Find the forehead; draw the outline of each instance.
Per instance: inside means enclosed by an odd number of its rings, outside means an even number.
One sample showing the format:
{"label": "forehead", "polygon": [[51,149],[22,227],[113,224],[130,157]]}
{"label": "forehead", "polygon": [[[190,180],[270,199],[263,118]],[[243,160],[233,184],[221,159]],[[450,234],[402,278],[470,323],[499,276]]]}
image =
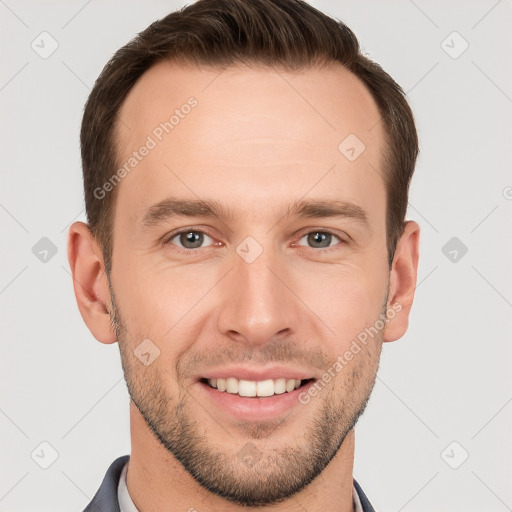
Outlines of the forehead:
{"label": "forehead", "polygon": [[[266,67],[248,67],[241,64],[222,69],[175,62],[163,61],[147,70],[134,86],[121,106],[119,117],[124,122],[119,125],[121,141],[136,140],[147,133],[158,122],[167,121],[175,109],[180,109],[190,96],[197,99],[201,116],[195,115],[194,129],[196,136],[215,143],[224,139],[223,134],[230,132],[238,137],[263,135],[284,137],[283,128],[291,133],[310,137],[317,134],[325,137],[326,145],[336,141],[347,132],[356,133],[367,142],[375,143],[381,134],[379,126],[372,130],[380,118],[377,106],[370,93],[358,78],[340,65],[335,64],[323,69],[313,68],[292,72]],[[245,130],[239,131],[242,126],[224,122],[230,114],[235,114]],[[203,137],[205,132],[200,129],[208,129],[208,137]],[[209,130],[210,126],[221,130]]]}
{"label": "forehead", "polygon": [[381,196],[385,187],[380,176],[384,136],[378,109],[371,95],[360,80],[340,65],[290,72],[274,68],[237,65],[223,69],[164,61],[150,68],[133,87],[120,109],[117,128],[118,164],[124,165],[133,153],[143,146],[152,147],[136,164],[136,172],[132,172],[122,181],[120,195],[136,209],[178,193],[228,199],[228,192],[246,194],[249,184],[252,201],[273,203],[278,196],[301,198],[316,182],[315,190],[335,197],[346,193],[370,199],[377,189]]}

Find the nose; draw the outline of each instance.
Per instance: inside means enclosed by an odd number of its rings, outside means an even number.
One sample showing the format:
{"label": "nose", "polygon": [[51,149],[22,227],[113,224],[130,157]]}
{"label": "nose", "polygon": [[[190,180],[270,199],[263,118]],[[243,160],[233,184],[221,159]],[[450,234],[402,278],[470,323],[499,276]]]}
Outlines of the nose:
{"label": "nose", "polygon": [[255,261],[248,263],[236,254],[233,259],[234,267],[223,282],[223,287],[220,291],[221,303],[218,312],[218,327],[221,333],[236,341],[250,345],[260,345],[294,335],[296,331],[301,312],[300,307],[300,301],[294,296],[292,277],[281,262],[270,253],[264,252]]}

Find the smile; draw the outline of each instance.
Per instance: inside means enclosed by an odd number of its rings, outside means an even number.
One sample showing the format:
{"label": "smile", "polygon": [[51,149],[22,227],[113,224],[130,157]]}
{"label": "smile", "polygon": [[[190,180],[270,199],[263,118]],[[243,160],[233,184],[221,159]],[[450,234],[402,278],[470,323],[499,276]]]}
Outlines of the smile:
{"label": "smile", "polygon": [[204,400],[205,408],[211,408],[219,410],[237,420],[258,422],[275,419],[289,413],[292,409],[304,407],[299,400],[299,395],[305,392],[315,383],[316,379],[277,378],[273,379],[249,380],[223,376],[222,378],[202,378],[197,382],[200,395],[196,395],[199,400]]}
{"label": "smile", "polygon": [[227,377],[229,378],[205,379],[206,383],[211,387],[217,389],[218,391],[225,392],[243,397],[269,397],[275,395],[292,392],[311,379],[304,380],[280,378],[276,379],[268,379],[259,381],[255,381],[240,379],[233,377]]}

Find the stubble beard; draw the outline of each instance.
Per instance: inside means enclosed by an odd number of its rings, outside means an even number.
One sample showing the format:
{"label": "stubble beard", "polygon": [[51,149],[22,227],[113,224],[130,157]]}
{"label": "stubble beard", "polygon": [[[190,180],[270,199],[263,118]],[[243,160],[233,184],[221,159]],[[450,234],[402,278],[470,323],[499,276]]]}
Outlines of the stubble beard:
{"label": "stubble beard", "polygon": [[[128,390],[132,401],[159,442],[204,489],[233,503],[246,506],[267,506],[285,501],[302,490],[323,471],[339,450],[348,433],[353,429],[366,408],[375,383],[382,343],[382,331],[353,359],[352,363],[341,371],[351,373],[345,379],[343,394],[336,395],[326,387],[307,405],[298,405],[306,409],[311,404],[316,404],[317,410],[313,418],[304,430],[303,442],[296,445],[286,445],[279,449],[265,450],[264,443],[272,440],[272,434],[286,427],[286,418],[279,424],[247,422],[241,430],[242,422],[238,425],[232,440],[233,450],[228,452],[220,450],[204,432],[208,430],[207,425],[202,426],[194,418],[192,407],[198,407],[196,400],[188,396],[190,392],[180,385],[178,396],[169,396],[166,391],[165,377],[177,379],[157,365],[145,367],[132,353],[136,345],[126,329],[111,287],[112,312],[111,319],[120,347],[121,361]],[[243,450],[251,454],[248,463]],[[209,415],[208,421],[215,421]]]}

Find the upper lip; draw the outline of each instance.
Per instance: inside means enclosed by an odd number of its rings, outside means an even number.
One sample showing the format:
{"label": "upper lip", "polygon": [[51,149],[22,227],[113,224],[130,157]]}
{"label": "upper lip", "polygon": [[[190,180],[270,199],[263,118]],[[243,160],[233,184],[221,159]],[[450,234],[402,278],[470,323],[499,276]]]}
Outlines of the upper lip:
{"label": "upper lip", "polygon": [[272,379],[272,380],[282,378],[288,379],[305,380],[314,378],[313,372],[304,369],[292,368],[281,366],[275,366],[264,369],[244,366],[232,366],[209,370],[198,376],[198,380],[203,379],[225,379],[231,377],[237,378],[239,380],[260,381]]}

